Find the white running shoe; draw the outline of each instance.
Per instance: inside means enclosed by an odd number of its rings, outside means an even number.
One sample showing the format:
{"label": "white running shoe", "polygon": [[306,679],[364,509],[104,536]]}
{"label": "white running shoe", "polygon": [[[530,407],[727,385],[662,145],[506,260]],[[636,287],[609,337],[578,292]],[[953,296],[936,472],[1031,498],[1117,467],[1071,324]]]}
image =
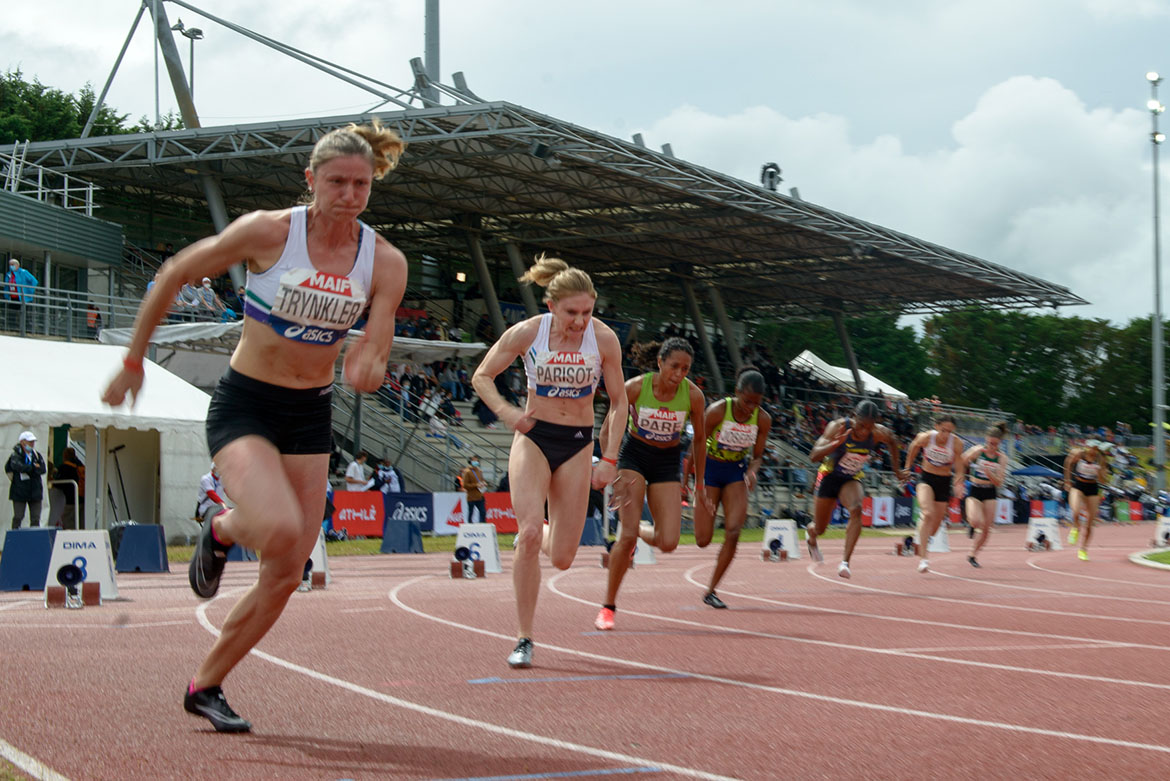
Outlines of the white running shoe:
{"label": "white running shoe", "polygon": [[823,563],[824,558],[819,549],[819,544],[815,542],[808,542],[807,545],[811,560],[815,563]]}
{"label": "white running shoe", "polygon": [[530,638],[521,638],[513,651],[508,657],[507,661],[510,667],[515,668],[530,668],[532,664],[533,644]]}
{"label": "white running shoe", "polygon": [[923,573],[927,572],[929,569],[929,563],[927,559],[921,559],[918,565],[918,572]]}
{"label": "white running shoe", "polygon": [[839,563],[838,572],[838,576],[842,578],[849,579],[851,578],[851,572],[850,567],[848,562],[843,561]]}

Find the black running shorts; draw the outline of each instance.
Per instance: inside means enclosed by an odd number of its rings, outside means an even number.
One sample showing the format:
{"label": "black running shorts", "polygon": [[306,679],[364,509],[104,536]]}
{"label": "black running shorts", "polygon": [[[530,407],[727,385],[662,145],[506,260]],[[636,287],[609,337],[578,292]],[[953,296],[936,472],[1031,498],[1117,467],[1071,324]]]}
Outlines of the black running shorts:
{"label": "black running shorts", "polygon": [[248,435],[258,435],[269,441],[283,454],[329,454],[332,449],[332,385],[319,388],[295,389],[269,384],[243,375],[229,367],[217,384],[208,409],[206,427],[209,451],[213,457],[227,444]]}

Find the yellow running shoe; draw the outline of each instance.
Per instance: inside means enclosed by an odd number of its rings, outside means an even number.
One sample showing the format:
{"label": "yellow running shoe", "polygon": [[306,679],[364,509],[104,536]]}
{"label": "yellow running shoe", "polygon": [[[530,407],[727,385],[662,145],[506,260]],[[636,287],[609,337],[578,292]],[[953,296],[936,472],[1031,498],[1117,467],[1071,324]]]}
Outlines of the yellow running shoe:
{"label": "yellow running shoe", "polygon": [[1089,561],[1089,555],[1085,549],[1078,549],[1077,555],[1080,560],[1085,561]]}
{"label": "yellow running shoe", "polygon": [[1078,530],[1075,526],[1070,529],[1068,535],[1068,544],[1076,544],[1078,537]]}

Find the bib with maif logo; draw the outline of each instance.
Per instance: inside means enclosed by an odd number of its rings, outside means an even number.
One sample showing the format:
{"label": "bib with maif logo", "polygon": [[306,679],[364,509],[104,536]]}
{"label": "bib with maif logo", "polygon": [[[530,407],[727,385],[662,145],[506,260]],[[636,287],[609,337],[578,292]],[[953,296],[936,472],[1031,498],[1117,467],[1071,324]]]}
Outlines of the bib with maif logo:
{"label": "bib with maif logo", "polygon": [[654,372],[649,372],[643,375],[642,385],[629,421],[629,431],[648,442],[670,445],[679,443],[690,412],[690,382],[685,379],[680,384],[673,398],[664,402],[655,397],[653,387]]}
{"label": "bib with maif logo", "polygon": [[276,332],[289,339],[317,344],[330,345],[343,338],[358,320],[366,304],[366,297],[360,283],[347,277],[303,268],[288,270],[280,278],[276,296],[267,322]]}

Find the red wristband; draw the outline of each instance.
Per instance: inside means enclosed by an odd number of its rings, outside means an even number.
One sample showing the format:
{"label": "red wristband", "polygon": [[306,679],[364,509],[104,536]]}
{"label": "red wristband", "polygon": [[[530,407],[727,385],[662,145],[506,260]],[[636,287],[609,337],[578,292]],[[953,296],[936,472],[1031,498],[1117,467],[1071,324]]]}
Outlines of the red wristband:
{"label": "red wristband", "polygon": [[144,368],[142,359],[133,359],[128,356],[123,359],[123,366],[126,371],[138,374],[144,374]]}
{"label": "red wristband", "polygon": [[617,460],[608,457],[602,456],[600,460],[611,464],[615,466],[617,465]]}

